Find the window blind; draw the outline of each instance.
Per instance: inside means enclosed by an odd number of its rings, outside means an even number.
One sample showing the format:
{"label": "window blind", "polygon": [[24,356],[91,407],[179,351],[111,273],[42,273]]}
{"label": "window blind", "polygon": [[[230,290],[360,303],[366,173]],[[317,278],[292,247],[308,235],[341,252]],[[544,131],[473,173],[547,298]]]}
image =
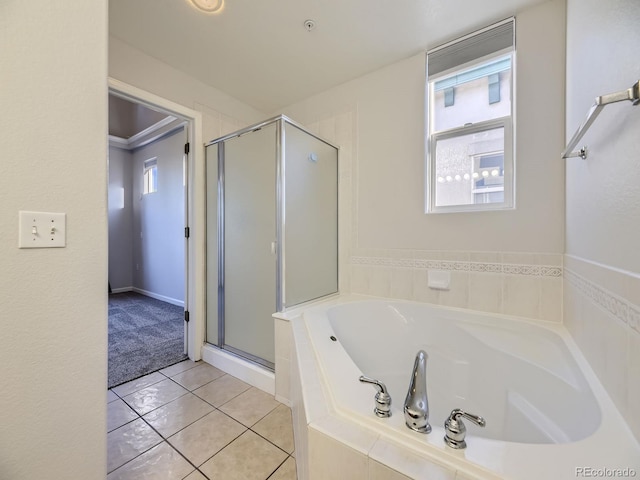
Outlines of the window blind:
{"label": "window blind", "polygon": [[427,70],[428,76],[433,76],[471,61],[514,46],[514,18],[508,20],[463,37],[454,41],[433,49],[427,52]]}

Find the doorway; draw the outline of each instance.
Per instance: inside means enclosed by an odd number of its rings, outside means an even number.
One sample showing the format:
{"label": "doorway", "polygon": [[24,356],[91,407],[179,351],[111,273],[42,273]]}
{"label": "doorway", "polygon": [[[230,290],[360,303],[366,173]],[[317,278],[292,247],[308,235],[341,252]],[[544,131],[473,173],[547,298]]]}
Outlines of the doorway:
{"label": "doorway", "polygon": [[191,181],[195,154],[189,150],[194,143],[197,115],[187,109],[110,78],[109,100],[110,106],[109,191],[109,284],[110,288],[109,317],[109,388],[188,358],[199,360],[199,353],[195,347],[194,313],[192,288],[194,276],[189,267],[194,258],[190,241],[192,224],[191,209],[193,198]]}

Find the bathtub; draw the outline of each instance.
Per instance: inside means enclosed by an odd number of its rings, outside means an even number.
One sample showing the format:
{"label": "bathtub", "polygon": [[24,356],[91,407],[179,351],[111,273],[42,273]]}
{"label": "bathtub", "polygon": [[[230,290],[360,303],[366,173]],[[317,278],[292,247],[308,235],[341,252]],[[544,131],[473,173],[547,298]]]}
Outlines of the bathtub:
{"label": "bathtub", "polygon": [[[640,447],[565,329],[561,325],[411,302],[349,296],[279,315],[291,323],[293,344],[291,390],[299,478],[436,478],[453,480],[487,478],[529,479],[565,479],[608,473],[612,476],[640,477]],[[427,351],[427,384],[432,432],[425,435],[406,428],[402,409],[416,352]],[[444,422],[454,407],[485,417],[485,429],[467,422],[467,449],[457,451],[444,445]],[[357,380],[363,374],[385,382],[392,399],[390,419],[373,415],[375,388]]]}

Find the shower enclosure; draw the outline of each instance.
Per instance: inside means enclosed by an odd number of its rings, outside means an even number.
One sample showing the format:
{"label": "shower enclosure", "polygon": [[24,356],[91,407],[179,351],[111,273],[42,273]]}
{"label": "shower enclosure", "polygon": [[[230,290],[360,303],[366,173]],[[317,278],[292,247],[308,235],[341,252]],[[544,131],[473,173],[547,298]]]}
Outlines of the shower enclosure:
{"label": "shower enclosure", "polygon": [[207,342],[272,370],[275,362],[273,312],[338,292],[338,149],[284,116],[279,116],[212,141],[206,145],[207,239]]}

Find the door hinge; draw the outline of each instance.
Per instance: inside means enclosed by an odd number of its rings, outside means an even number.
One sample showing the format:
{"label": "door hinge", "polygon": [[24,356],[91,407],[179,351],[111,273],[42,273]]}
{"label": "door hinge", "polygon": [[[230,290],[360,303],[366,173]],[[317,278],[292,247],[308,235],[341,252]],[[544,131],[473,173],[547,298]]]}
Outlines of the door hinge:
{"label": "door hinge", "polygon": [[185,143],[184,148],[184,152],[185,154],[189,154],[190,150],[190,143]]}
{"label": "door hinge", "polygon": [[184,232],[185,239],[186,238],[190,238],[190,227],[185,227]]}
{"label": "door hinge", "polygon": [[190,320],[190,315],[189,311],[185,310],[184,315],[184,321],[188,323]]}

